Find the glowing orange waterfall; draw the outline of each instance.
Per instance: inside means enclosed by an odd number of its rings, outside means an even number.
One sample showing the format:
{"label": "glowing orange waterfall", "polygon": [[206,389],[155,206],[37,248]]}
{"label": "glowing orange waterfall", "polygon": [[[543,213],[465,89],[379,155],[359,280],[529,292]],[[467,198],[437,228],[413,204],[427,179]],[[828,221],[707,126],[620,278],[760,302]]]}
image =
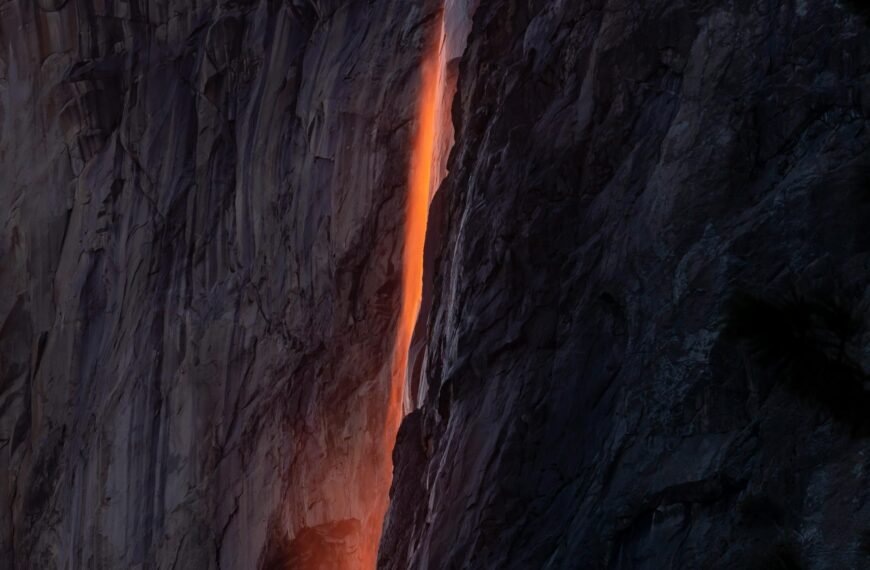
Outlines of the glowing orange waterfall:
{"label": "glowing orange waterfall", "polygon": [[405,241],[403,255],[402,304],[393,358],[391,391],[386,431],[391,458],[392,447],[402,416],[403,407],[402,400],[406,377],[409,347],[418,316],[422,296],[424,249],[429,210],[430,199],[437,186],[436,153],[439,131],[439,107],[442,100],[443,78],[445,71],[442,51],[444,29],[441,21],[439,39],[424,59],[421,71],[421,86],[418,113],[418,126],[414,144],[409,176],[409,191],[406,209]]}
{"label": "glowing orange waterfall", "polygon": [[378,545],[389,500],[388,491],[392,476],[392,453],[399,427],[403,417],[403,397],[408,362],[409,348],[421,304],[423,277],[424,247],[428,218],[430,199],[439,181],[436,156],[439,133],[439,121],[445,70],[443,49],[444,37],[443,15],[436,28],[437,36],[425,53],[421,66],[421,79],[417,112],[417,125],[410,162],[402,263],[402,290],[401,307],[391,364],[390,391],[384,431],[382,452],[386,478],[382,501],[370,524],[377,526],[371,534],[377,539],[362,553],[363,569],[376,569]]}

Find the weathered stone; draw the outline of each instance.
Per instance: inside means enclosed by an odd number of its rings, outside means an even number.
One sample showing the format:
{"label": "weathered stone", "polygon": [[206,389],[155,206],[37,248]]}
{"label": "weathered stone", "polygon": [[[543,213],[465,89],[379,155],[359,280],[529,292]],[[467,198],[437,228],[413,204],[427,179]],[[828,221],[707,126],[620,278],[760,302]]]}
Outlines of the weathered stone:
{"label": "weathered stone", "polygon": [[[835,1],[495,0],[481,3],[447,0],[446,98],[458,78],[449,173],[432,210],[424,320],[414,339],[408,415],[398,436],[391,501],[378,566],[393,569],[747,568],[793,557],[810,569],[865,568],[862,533],[870,528],[869,444],[822,406],[787,389],[780,367],[763,362],[746,343],[723,334],[734,292],[767,298],[825,294],[859,313],[869,304],[870,32]],[[438,21],[438,0],[80,0],[0,1],[0,562],[12,568],[334,569],[358,564],[375,545],[386,464],[380,456],[399,293],[403,216],[419,61]],[[843,351],[870,370],[867,322]],[[452,139],[449,128],[437,147],[439,168]]]}
{"label": "weathered stone", "polygon": [[[447,201],[429,322],[424,404],[399,440],[393,503],[381,548],[382,569],[747,568],[788,551],[773,551],[778,541],[793,545],[804,568],[863,568],[869,563],[860,538],[870,526],[868,441],[855,438],[822,407],[788,392],[777,370],[762,369],[744,345],[721,334],[728,298],[740,290],[776,296],[833,288],[856,311],[870,302],[867,179],[860,171],[870,162],[870,133],[863,86],[870,71],[870,32],[834,2],[517,1],[481,2],[460,71],[455,146],[441,192]],[[747,524],[740,507],[757,496],[783,513]],[[866,324],[852,351],[870,345]]]}
{"label": "weathered stone", "polygon": [[0,566],[20,568],[249,568],[309,560],[306,569],[350,563],[377,545],[379,522],[371,509],[388,490],[388,463],[380,457],[393,337],[409,145],[413,132],[419,58],[432,27],[436,2],[272,1],[75,2],[0,2],[0,346]]}

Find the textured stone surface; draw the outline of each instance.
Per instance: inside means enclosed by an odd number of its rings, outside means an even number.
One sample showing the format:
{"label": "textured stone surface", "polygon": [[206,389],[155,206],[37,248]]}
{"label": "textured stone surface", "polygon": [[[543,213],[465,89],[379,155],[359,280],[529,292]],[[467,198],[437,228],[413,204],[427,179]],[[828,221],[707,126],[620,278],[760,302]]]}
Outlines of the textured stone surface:
{"label": "textured stone surface", "polygon": [[[746,1],[728,2],[507,0],[480,4],[460,71],[458,99],[454,108],[457,141],[441,193],[446,209],[428,336],[425,405],[405,421],[395,454],[397,474],[379,567],[394,569],[750,568],[792,550],[805,568],[865,568],[870,562],[860,546],[862,532],[870,528],[870,447],[821,408],[786,391],[776,369],[762,368],[746,345],[722,334],[727,299],[737,290],[781,298],[793,291],[839,290],[841,300],[859,312],[867,306],[870,268],[866,166],[870,160],[870,36],[861,21],[832,2]],[[851,356],[867,364],[867,322]]]}
{"label": "textured stone surface", "polygon": [[[423,374],[397,442],[395,479],[379,567],[394,569],[750,568],[789,544],[807,569],[866,568],[860,533],[870,528],[870,447],[811,401],[798,399],[744,345],[722,334],[727,299],[737,290],[780,298],[792,291],[832,290],[857,311],[868,299],[870,36],[860,18],[849,16],[832,0],[649,0],[486,0],[478,8],[462,64],[456,67],[463,42],[449,43],[450,70],[459,76],[454,153],[433,213],[432,310],[414,351]],[[419,57],[436,21],[436,0],[0,0],[0,561],[14,568],[334,569],[360,560],[376,539],[371,515],[384,465],[378,456],[398,295],[401,226]],[[863,335],[849,350],[868,367],[866,322]],[[458,15],[447,20],[448,42],[466,29]],[[448,0],[448,15],[468,13],[463,0]]]}
{"label": "textured stone surface", "polygon": [[0,558],[3,568],[175,568],[338,567],[377,545],[377,521],[370,519],[386,464],[379,455],[397,299],[403,206],[419,59],[438,3],[380,0],[74,1],[0,2],[0,477]]}

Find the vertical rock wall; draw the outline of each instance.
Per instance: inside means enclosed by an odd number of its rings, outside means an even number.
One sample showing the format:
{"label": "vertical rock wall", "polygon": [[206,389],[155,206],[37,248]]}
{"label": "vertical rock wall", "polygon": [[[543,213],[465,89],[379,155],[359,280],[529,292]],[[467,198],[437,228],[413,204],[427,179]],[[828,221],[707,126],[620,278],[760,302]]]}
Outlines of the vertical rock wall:
{"label": "vertical rock wall", "polygon": [[[501,0],[480,3],[460,68],[449,175],[435,202],[432,308],[418,352],[423,377],[399,436],[394,486],[378,567],[404,569],[749,568],[795,559],[805,568],[860,568],[868,564],[861,532],[870,529],[868,439],[817,398],[788,389],[781,363],[759,360],[757,347],[723,333],[736,292],[781,303],[796,298],[849,309],[861,321],[838,357],[870,369],[867,351],[870,65],[866,23],[832,0],[632,1]],[[379,454],[398,297],[401,230],[419,59],[442,5],[434,1],[362,0],[0,0],[0,560],[14,568],[352,568],[371,555],[380,522],[371,514],[387,474]],[[461,18],[446,22],[451,39],[466,27]],[[448,44],[454,65],[462,44]]]}
{"label": "vertical rock wall", "polygon": [[[760,360],[757,350],[780,346],[780,338],[760,338],[756,346],[722,332],[735,317],[728,300],[740,293],[793,308],[798,323],[813,319],[812,306],[842,307],[859,321],[837,362],[857,362],[867,371],[870,190],[870,36],[863,20],[832,1],[759,0],[674,2],[509,0],[481,3],[462,62],[454,111],[456,143],[440,193],[445,210],[428,334],[424,405],[406,418],[399,436],[391,509],[380,555],[380,568],[430,570],[459,569],[865,568],[869,563],[865,534],[870,527],[870,445],[825,402],[824,393],[842,378],[818,374],[802,396],[789,387],[788,365]],[[750,323],[791,332],[804,325],[748,316]]]}
{"label": "vertical rock wall", "polygon": [[398,294],[401,228],[419,56],[433,18],[436,2],[310,0],[82,0],[26,2],[0,1],[0,532],[0,559],[4,568],[338,568],[355,563],[376,545],[379,525],[371,510],[389,477],[379,453]]}

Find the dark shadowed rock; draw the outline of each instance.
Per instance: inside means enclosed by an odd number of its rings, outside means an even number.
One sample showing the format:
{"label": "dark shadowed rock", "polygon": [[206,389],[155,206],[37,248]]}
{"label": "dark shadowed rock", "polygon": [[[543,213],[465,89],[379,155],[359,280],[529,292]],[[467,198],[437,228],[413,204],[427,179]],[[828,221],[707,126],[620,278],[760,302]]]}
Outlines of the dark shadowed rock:
{"label": "dark shadowed rock", "polygon": [[[859,543],[870,521],[867,439],[856,438],[825,399],[796,396],[781,368],[766,366],[747,342],[722,333],[730,299],[741,290],[774,299],[821,290],[838,291],[838,299],[865,318],[842,358],[833,353],[830,361],[867,364],[870,246],[864,237],[870,213],[863,198],[870,147],[867,93],[870,86],[870,35],[860,19],[833,2],[508,1],[481,3],[459,73],[459,95],[454,108],[456,143],[442,191],[448,199],[428,328],[425,404],[410,421],[421,434],[399,441],[397,478],[381,554],[382,569],[575,569],[750,568],[766,563],[799,564],[803,568],[862,568],[869,562]],[[759,516],[758,505],[777,505],[776,511]]]}
{"label": "dark shadowed rock", "polygon": [[[393,570],[752,568],[788,565],[817,570],[867,567],[870,520],[870,442],[852,424],[866,399],[860,384],[870,367],[867,307],[870,302],[870,39],[862,2],[790,0],[487,0],[447,0],[446,98],[458,84],[451,131],[436,143],[436,165],[450,170],[435,202],[427,247],[425,303],[411,351],[413,379],[394,455],[396,466],[378,567]],[[334,570],[356,566],[376,545],[387,472],[382,437],[399,300],[403,215],[421,55],[440,21],[438,0],[0,0],[0,566],[13,568]],[[752,314],[727,335],[739,294],[760,301],[765,327],[754,327]],[[848,390],[830,384],[848,368]]]}

